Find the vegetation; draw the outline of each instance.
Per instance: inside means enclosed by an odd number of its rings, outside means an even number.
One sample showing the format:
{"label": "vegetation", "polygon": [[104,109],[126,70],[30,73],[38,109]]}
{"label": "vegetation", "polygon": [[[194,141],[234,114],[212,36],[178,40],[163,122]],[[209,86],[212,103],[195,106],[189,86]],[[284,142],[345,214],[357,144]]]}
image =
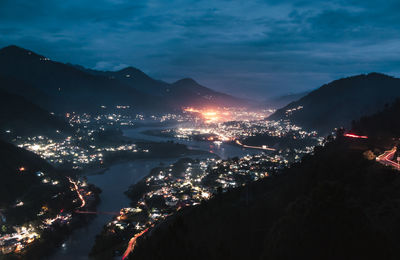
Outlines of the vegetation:
{"label": "vegetation", "polygon": [[353,121],[352,129],[361,134],[377,137],[377,138],[400,137],[400,121],[398,120],[400,115],[400,98],[398,98],[393,104],[389,105],[385,105],[384,109],[376,114],[370,116],[366,116],[357,121]]}
{"label": "vegetation", "polygon": [[[17,225],[35,219],[42,206],[45,205],[51,210],[58,213],[60,209],[71,207],[74,193],[70,192],[68,181],[62,173],[58,172],[38,156],[25,150],[16,147],[11,144],[0,141],[0,208],[7,209],[5,214],[8,220],[7,224],[12,225]],[[57,185],[42,182],[43,178],[58,182]],[[14,206],[21,200],[24,204],[20,207]],[[37,173],[44,173],[45,175],[39,177]],[[59,196],[53,197],[57,194],[63,194]]]}
{"label": "vegetation", "polygon": [[400,229],[400,177],[399,173],[375,162],[364,158],[363,153],[370,145],[364,140],[346,140],[339,136],[336,140],[329,142],[324,148],[316,147],[314,155],[304,157],[302,161],[276,175],[241,188],[218,195],[208,202],[182,211],[165,223],[154,229],[146,238],[140,239],[131,259],[311,259],[398,259],[400,254],[396,247],[400,241],[399,233]]}
{"label": "vegetation", "polygon": [[18,135],[20,136],[29,135],[38,135],[59,136],[56,131],[69,132],[71,131],[71,127],[62,119],[50,114],[49,112],[21,96],[10,93],[3,90],[5,88],[15,88],[24,83],[8,78],[0,77],[0,138],[5,139],[11,139]]}

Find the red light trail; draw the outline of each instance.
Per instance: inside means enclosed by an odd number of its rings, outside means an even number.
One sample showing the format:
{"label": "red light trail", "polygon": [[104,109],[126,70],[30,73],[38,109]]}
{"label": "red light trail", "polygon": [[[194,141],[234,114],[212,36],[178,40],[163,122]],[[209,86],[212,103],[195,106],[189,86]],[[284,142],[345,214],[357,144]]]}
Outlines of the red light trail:
{"label": "red light trail", "polygon": [[368,139],[368,136],[362,136],[350,133],[347,133],[342,136],[353,138],[366,139]]}
{"label": "red light trail", "polygon": [[130,239],[130,240],[127,248],[123,255],[122,260],[125,260],[134,249],[136,244],[137,238],[141,236],[146,233],[149,229],[150,228],[147,228]]}
{"label": "red light trail", "polygon": [[397,149],[398,148],[394,147],[390,150],[386,151],[382,154],[377,157],[376,160],[381,163],[383,164],[392,166],[400,170],[400,164],[393,161],[392,160],[394,156],[395,152],[396,154]]}

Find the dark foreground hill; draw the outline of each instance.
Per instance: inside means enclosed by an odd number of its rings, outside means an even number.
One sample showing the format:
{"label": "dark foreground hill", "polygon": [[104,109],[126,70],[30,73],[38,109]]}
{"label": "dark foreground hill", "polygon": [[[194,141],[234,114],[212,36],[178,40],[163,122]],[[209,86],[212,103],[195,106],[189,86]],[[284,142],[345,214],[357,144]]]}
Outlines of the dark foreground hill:
{"label": "dark foreground hill", "polygon": [[[35,219],[42,206],[46,205],[50,210],[58,213],[60,209],[71,207],[74,194],[70,191],[69,184],[66,178],[58,173],[52,166],[35,154],[0,140],[0,207],[7,218],[7,225],[19,225],[28,221]],[[23,202],[23,206],[16,206],[18,202]],[[50,183],[44,183],[43,179],[48,179]],[[52,185],[52,181],[57,181],[58,185]],[[39,172],[44,174],[39,176]]]}
{"label": "dark foreground hill", "polygon": [[[396,97],[400,97],[400,79],[377,73],[371,73],[367,75],[360,75],[337,80],[318,88],[299,100],[291,103],[283,108],[278,110],[268,118],[274,120],[289,118],[294,123],[309,129],[317,130],[323,134],[328,133],[337,127],[349,127],[353,119],[363,116],[373,114],[380,110],[385,104],[392,103]],[[287,113],[289,109],[303,107],[297,110]]]}
{"label": "dark foreground hill", "polygon": [[130,259],[301,259],[399,259],[400,255],[398,248],[400,241],[400,173],[366,159],[362,155],[363,149],[353,151],[351,141],[339,138],[322,148],[316,148],[314,156],[306,156],[302,161],[279,174],[238,189],[219,195],[213,199],[196,207],[185,209],[156,228],[145,237],[139,240],[136,248]]}
{"label": "dark foreground hill", "polygon": [[400,137],[400,97],[395,102],[390,105],[386,106],[383,110],[373,115],[363,117],[359,120],[353,122],[352,127],[354,131],[363,135],[373,136],[382,138],[391,137]]}
{"label": "dark foreground hill", "polygon": [[19,95],[13,94],[3,90],[4,89],[8,89],[27,88],[24,83],[13,79],[0,77],[0,138],[3,137],[19,135],[56,135],[56,131],[70,131],[71,129],[69,125],[63,119],[53,115],[49,112]]}

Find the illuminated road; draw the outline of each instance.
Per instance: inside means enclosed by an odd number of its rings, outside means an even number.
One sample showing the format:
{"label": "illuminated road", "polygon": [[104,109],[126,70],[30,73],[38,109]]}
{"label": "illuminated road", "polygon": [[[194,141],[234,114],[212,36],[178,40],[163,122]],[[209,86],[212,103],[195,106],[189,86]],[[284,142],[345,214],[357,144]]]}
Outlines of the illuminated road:
{"label": "illuminated road", "polygon": [[128,244],[128,246],[126,250],[123,255],[122,260],[125,260],[134,249],[136,244],[137,238],[141,236],[146,233],[149,229],[150,228],[146,228],[146,229],[139,233],[135,235],[130,240]]}
{"label": "illuminated road", "polygon": [[[78,200],[75,210],[82,212],[94,211],[101,214],[93,215],[88,215],[91,213],[78,213],[79,215],[96,216],[87,223],[87,225],[74,229],[64,242],[64,246],[57,248],[52,255],[47,258],[49,260],[85,260],[89,259],[88,255],[93,247],[96,239],[96,236],[102,232],[105,225],[111,221],[115,215],[107,214],[102,213],[119,213],[121,208],[125,208],[130,205],[130,200],[122,191],[128,190],[129,186],[136,183],[146,176],[152,169],[160,165],[160,161],[166,165],[174,163],[177,159],[169,159],[139,160],[133,162],[117,164],[110,167],[104,174],[88,175],[86,181],[98,187],[103,191],[99,194],[100,200],[96,206],[96,210],[91,210],[87,209],[89,202],[86,196],[86,191],[82,190],[81,185],[73,176],[70,176],[80,188],[80,192],[84,197],[86,201],[86,205],[83,209],[78,207],[82,204],[73,190],[74,196]],[[125,250],[131,237],[130,236],[125,242],[121,255]],[[74,186],[68,182],[70,187],[74,189]],[[122,259],[120,256],[115,259]]]}
{"label": "illuminated road", "polygon": [[396,169],[400,170],[400,164],[393,161],[392,160],[397,150],[396,146],[390,150],[386,151],[382,154],[378,156],[377,156],[376,160],[381,163],[385,165],[391,166],[396,168]]}
{"label": "illuminated road", "polygon": [[241,146],[245,148],[257,149],[264,150],[275,151],[276,149],[265,146],[251,146],[242,144],[239,140],[236,140],[236,143]]}
{"label": "illuminated road", "polygon": [[74,187],[75,191],[76,191],[78,196],[81,201],[81,205],[80,208],[83,208],[86,204],[86,202],[83,197],[79,190],[79,188],[75,181],[74,181],[69,177],[67,177],[69,181]]}
{"label": "illuminated road", "polygon": [[352,138],[364,139],[368,139],[368,137],[366,136],[362,136],[350,133],[347,133],[342,136]]}

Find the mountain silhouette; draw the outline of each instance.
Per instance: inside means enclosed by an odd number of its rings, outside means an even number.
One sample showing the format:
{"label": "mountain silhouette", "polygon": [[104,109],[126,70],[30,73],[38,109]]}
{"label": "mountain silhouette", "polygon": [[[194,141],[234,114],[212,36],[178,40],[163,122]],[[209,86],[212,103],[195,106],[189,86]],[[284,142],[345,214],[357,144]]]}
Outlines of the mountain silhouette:
{"label": "mountain silhouette", "polygon": [[[328,133],[337,127],[350,127],[352,120],[364,116],[373,114],[383,108],[385,104],[392,103],[396,97],[400,97],[400,79],[377,73],[371,73],[366,75],[359,75],[336,80],[317,89],[311,92],[307,95],[278,110],[268,118],[273,120],[288,119],[294,123],[308,129],[314,129],[324,134]],[[299,108],[300,109],[287,113],[289,110]]]}

